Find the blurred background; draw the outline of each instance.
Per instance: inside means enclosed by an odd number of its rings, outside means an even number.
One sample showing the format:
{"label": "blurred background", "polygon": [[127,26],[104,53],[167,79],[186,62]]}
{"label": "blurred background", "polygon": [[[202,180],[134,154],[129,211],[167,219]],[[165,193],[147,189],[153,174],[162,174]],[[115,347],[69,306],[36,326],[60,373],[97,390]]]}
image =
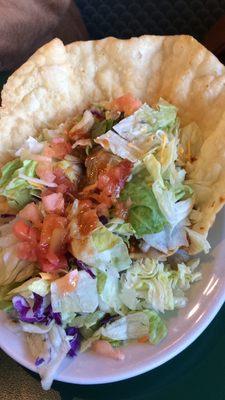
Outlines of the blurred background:
{"label": "blurred background", "polygon": [[108,36],[114,36],[124,38],[146,34],[167,35],[184,33],[192,35],[198,40],[203,41],[206,34],[215,23],[225,12],[225,0],[77,0],[76,3],[80,10],[87,28],[89,35],[91,39],[99,39]]}

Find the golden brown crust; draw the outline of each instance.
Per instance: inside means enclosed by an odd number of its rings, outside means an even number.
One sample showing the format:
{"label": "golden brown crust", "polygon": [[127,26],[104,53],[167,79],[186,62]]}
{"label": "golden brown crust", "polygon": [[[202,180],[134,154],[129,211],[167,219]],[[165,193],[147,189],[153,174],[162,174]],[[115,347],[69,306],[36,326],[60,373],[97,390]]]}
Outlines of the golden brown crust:
{"label": "golden brown crust", "polygon": [[201,220],[195,225],[195,229],[202,233],[207,233],[214,220],[216,212],[221,208],[225,201],[225,67],[205,48],[191,36],[144,36],[127,40],[108,38],[99,41],[75,42],[65,47],[60,40],[55,39],[40,49],[10,77],[2,92],[2,107],[0,111],[0,161],[6,161],[10,156],[10,151],[17,149],[29,135],[36,135],[43,126],[59,123],[79,109],[83,108],[90,103],[112,98],[128,92],[153,105],[162,97],[178,107],[182,125],[194,121],[200,126],[204,141],[198,160],[194,163],[190,177],[196,190],[196,206],[203,211]]}

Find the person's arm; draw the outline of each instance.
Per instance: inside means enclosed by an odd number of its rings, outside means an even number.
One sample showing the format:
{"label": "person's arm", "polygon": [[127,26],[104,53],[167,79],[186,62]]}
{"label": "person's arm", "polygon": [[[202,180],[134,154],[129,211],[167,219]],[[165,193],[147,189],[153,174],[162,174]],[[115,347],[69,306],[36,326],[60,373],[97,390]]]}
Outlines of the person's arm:
{"label": "person's arm", "polygon": [[0,71],[12,69],[19,65],[40,46],[56,36],[60,36],[67,41],[79,40],[87,38],[87,32],[82,21],[78,10],[72,0],[0,0]]}

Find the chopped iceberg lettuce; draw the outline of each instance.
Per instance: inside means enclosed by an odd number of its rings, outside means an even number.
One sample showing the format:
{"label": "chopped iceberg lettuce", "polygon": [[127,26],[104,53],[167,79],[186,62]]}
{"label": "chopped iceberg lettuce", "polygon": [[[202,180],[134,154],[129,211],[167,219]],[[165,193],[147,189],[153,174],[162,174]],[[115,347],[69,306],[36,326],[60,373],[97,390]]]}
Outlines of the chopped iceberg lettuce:
{"label": "chopped iceberg lettuce", "polygon": [[129,244],[129,240],[131,236],[134,236],[136,232],[130,223],[124,222],[124,220],[117,218],[113,218],[106,224],[106,228],[113,233],[121,237],[125,243]]}
{"label": "chopped iceberg lettuce", "polygon": [[70,321],[70,325],[75,327],[80,328],[84,327],[88,329],[89,328],[93,327],[104,315],[105,313],[102,311],[97,310],[97,311],[94,312],[90,314],[85,314],[76,316]]}
{"label": "chopped iceberg lettuce", "polygon": [[20,285],[14,289],[11,290],[8,294],[9,298],[15,295],[16,294],[21,294],[26,297],[30,297],[32,293],[35,293],[43,297],[47,295],[50,291],[50,282],[46,280],[36,277],[37,278],[32,278],[26,281],[21,285]]}
{"label": "chopped iceberg lettuce", "polygon": [[[201,274],[195,271],[196,265],[196,261],[193,261],[185,265],[184,263],[178,264],[176,269],[171,269],[169,265],[161,263],[156,260],[146,258],[146,259],[134,262],[132,267],[121,276],[121,287],[127,289],[127,294],[130,289],[134,296],[134,293],[140,308],[151,308],[158,311],[172,310],[177,307],[181,307],[185,306],[187,300],[183,292],[188,289],[191,283],[195,282],[201,278]],[[127,300],[126,306],[132,310],[133,298],[130,307]]]}
{"label": "chopped iceberg lettuce", "polygon": [[166,337],[167,333],[167,329],[166,325],[162,320],[158,314],[152,310],[144,310],[144,313],[148,316],[149,320],[149,342],[155,345],[157,344]]}
{"label": "chopped iceberg lettuce", "polygon": [[169,134],[173,134],[176,130],[178,125],[177,114],[177,109],[173,106],[161,99],[158,104],[158,109],[154,109],[146,104],[142,106],[132,115],[122,120],[117,124],[113,126],[113,130],[107,132],[95,140],[98,143],[108,150],[109,149],[115,154],[116,154],[123,158],[126,158],[133,162],[137,161],[139,159],[143,158],[144,154],[157,145],[159,139],[156,134],[153,138],[153,134],[160,130],[165,130]]}
{"label": "chopped iceberg lettuce", "polygon": [[[61,278],[51,283],[51,300],[52,308],[54,312],[60,312],[61,314],[73,312],[80,313],[91,313],[95,311],[98,305],[98,297],[96,279],[94,279],[85,271],[78,271],[78,281],[76,285],[73,290],[70,289],[62,295],[62,291],[61,286],[59,282]],[[69,271],[68,275],[72,273]]]}
{"label": "chopped iceberg lettuce", "polygon": [[85,239],[85,246],[82,246],[82,239],[77,238],[76,231],[76,224],[71,224],[71,234],[72,240],[71,245],[73,254],[77,259],[81,260],[91,266],[99,269],[104,270],[108,267],[111,266],[115,268],[120,271],[127,269],[131,263],[131,261],[128,252],[127,246],[119,236],[115,235],[106,228],[107,227],[102,226],[93,231],[92,234]]}
{"label": "chopped iceberg lettuce", "polygon": [[125,187],[120,196],[121,200],[131,200],[131,206],[129,210],[128,219],[133,228],[138,236],[141,237],[146,234],[155,233],[159,232],[163,229],[167,222],[160,210],[157,203],[156,199],[152,190],[144,180],[138,175],[125,185]]}
{"label": "chopped iceberg lettuce", "polygon": [[81,168],[80,164],[75,163],[71,160],[63,160],[56,163],[57,168],[60,168],[64,173],[67,178],[72,182],[77,182],[81,174]]}
{"label": "chopped iceberg lettuce", "polygon": [[143,311],[132,313],[117,319],[113,322],[107,324],[96,331],[92,336],[82,343],[81,351],[87,350],[95,341],[101,338],[108,340],[109,342],[114,341],[122,341],[133,340],[138,339],[143,337],[147,337],[152,344],[156,344],[160,342],[167,334],[167,329],[164,323],[156,312],[152,310],[143,310]]}
{"label": "chopped iceberg lettuce", "polygon": [[32,178],[36,176],[35,171],[37,163],[36,161],[28,160],[21,161],[19,158],[9,162],[1,168],[0,190],[0,194],[6,197],[11,208],[20,209],[33,200],[33,196],[38,196],[40,192],[29,180],[21,178],[20,176],[24,176]]}
{"label": "chopped iceberg lettuce", "polygon": [[110,312],[112,310],[118,312],[121,306],[121,302],[119,296],[119,275],[118,271],[114,268],[113,267],[109,267],[106,272],[101,272],[100,270],[97,275],[99,298],[99,305],[100,309],[106,312]]}
{"label": "chopped iceberg lettuce", "polygon": [[187,227],[186,228],[185,227],[186,231],[187,232],[190,243],[189,244],[189,253],[194,255],[204,251],[204,253],[208,253],[210,249],[211,246],[210,245],[206,238],[206,235],[200,233],[194,230]]}
{"label": "chopped iceberg lettuce", "polygon": [[48,332],[44,334],[32,333],[27,333],[26,336],[28,345],[32,354],[34,358],[37,369],[41,377],[41,381],[43,389],[48,390],[51,386],[56,373],[58,368],[70,349],[70,345],[64,329],[58,325],[54,324]]}
{"label": "chopped iceberg lettuce", "polygon": [[159,181],[155,181],[152,186],[152,190],[157,201],[159,207],[162,213],[171,226],[174,227],[188,216],[193,206],[193,202],[191,198],[177,202],[176,197],[173,191],[165,189],[160,183]]}
{"label": "chopped iceberg lettuce", "polygon": [[188,242],[186,232],[186,222],[187,221],[183,220],[174,227],[174,228],[167,224],[161,232],[152,234],[143,235],[143,241],[140,246],[143,252],[147,252],[151,247],[161,252],[167,254],[176,251],[179,247],[184,246],[188,246]]}

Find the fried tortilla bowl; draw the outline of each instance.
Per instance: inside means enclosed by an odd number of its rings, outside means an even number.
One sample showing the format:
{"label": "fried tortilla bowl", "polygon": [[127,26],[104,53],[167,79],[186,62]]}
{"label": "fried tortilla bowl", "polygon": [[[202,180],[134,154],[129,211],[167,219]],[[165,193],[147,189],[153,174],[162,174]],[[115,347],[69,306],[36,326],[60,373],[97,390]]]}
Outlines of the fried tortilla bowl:
{"label": "fried tortilla bowl", "polygon": [[[2,106],[0,110],[0,162],[6,162],[12,158],[12,153],[20,147],[29,136],[38,136],[40,130],[46,127],[55,127],[68,118],[97,102],[114,99],[123,94],[129,93],[154,107],[161,97],[177,107],[182,127],[194,121],[199,126],[199,137],[189,138],[187,144],[188,156],[185,160],[188,179],[195,192],[194,208],[198,211],[198,218],[193,222],[192,229],[206,236],[225,200],[225,67],[206,49],[193,38],[189,36],[145,36],[127,40],[108,38],[98,41],[78,42],[65,46],[59,39],[55,39],[41,48],[9,78],[2,92]],[[223,261],[225,253],[222,240],[225,236],[224,212],[211,231],[211,245],[216,246],[210,256],[210,267],[204,268],[202,281],[191,288],[189,304],[168,322],[170,333],[166,339],[157,347],[138,345],[129,345],[125,350],[127,360],[119,364],[110,360],[105,361],[100,357],[90,353],[82,354],[72,365],[65,361],[56,379],[74,383],[105,383],[127,378],[148,371],[173,357],[190,344],[206,328],[225,300],[225,277],[223,271]],[[1,312],[0,345],[5,351],[23,365],[33,370],[33,365],[24,346],[22,337],[9,332],[5,324],[5,317]],[[192,244],[189,248],[190,255],[196,253],[197,249]],[[6,344],[4,338],[7,333],[9,339]]]}

